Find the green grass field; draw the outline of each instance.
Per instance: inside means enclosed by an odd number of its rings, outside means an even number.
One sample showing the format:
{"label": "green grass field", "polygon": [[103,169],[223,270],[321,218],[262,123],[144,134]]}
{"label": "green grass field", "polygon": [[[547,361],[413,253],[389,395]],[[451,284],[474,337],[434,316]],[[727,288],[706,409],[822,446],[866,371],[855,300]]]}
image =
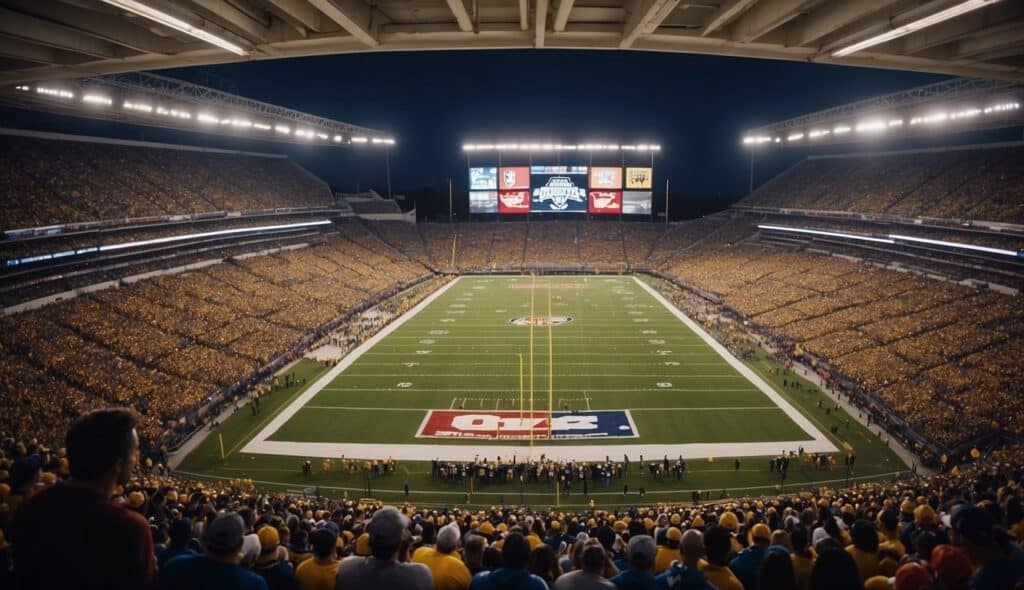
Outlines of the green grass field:
{"label": "green grass field", "polygon": [[[245,408],[219,428],[227,455],[221,460],[217,438],[211,436],[180,465],[183,472],[206,477],[248,477],[270,485],[319,489],[322,493],[364,495],[367,483],[363,473],[319,472],[320,457],[396,457],[400,469],[370,482],[370,493],[383,499],[401,496],[404,483],[412,488],[412,502],[465,503],[466,488],[430,478],[429,458],[470,459],[476,456],[559,457],[592,461],[629,454],[634,464],[642,453],[648,461],[684,454],[689,464],[684,479],[642,480],[639,471],[613,483],[614,489],[591,489],[597,502],[621,502],[622,484],[647,487],[647,501],[689,500],[689,490],[763,490],[778,486],[777,475],[768,471],[768,455],[798,448],[835,452],[850,444],[859,456],[855,477],[886,476],[905,467],[873,434],[855,423],[847,427],[845,416],[816,408],[822,394],[804,381],[800,391],[784,387],[765,354],[745,364],[726,358],[632,277],[488,277],[462,277],[391,330],[333,369],[307,359],[294,368],[300,384],[273,392],[257,417]],[[466,414],[484,422],[504,415],[504,429],[459,431],[459,436],[439,436],[428,427],[429,410],[443,411],[445,425],[452,414]],[[842,483],[846,475],[840,458],[838,471],[820,471],[804,462],[792,467],[784,485],[801,487],[818,482]],[[547,430],[549,409],[556,410],[554,424],[607,409],[610,422],[584,434]],[[502,484],[472,491],[474,503],[519,502],[520,485]],[[534,503],[584,503],[582,497],[556,498],[549,487],[537,484],[524,486],[522,501]],[[316,472],[311,480],[302,477],[298,465],[310,457]],[[744,457],[737,472],[732,456]]]}

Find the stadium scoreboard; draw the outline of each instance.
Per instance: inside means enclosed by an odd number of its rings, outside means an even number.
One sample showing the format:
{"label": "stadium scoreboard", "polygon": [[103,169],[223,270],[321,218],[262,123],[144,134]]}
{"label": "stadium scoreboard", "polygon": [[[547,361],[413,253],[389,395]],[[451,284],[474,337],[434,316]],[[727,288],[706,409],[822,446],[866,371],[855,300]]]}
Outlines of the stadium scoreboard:
{"label": "stadium scoreboard", "polygon": [[628,214],[650,215],[652,210],[653,167],[580,166],[574,165],[531,165],[527,166],[482,166],[469,168],[469,208],[471,214],[523,215],[533,213],[553,214],[566,213],[588,213],[592,215],[612,215]]}

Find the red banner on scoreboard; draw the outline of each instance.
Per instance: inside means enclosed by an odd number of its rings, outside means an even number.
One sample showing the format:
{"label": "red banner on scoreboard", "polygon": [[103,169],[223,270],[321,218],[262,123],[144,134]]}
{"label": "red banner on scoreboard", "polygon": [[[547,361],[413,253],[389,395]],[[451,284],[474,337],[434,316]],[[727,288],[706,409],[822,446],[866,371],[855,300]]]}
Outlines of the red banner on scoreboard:
{"label": "red banner on scoreboard", "polygon": [[503,190],[499,192],[499,214],[528,214],[530,211],[530,194],[528,190]]}
{"label": "red banner on scoreboard", "polygon": [[529,167],[524,166],[522,167],[503,167],[499,169],[498,185],[499,190],[530,189],[530,171]]}
{"label": "red banner on scoreboard", "polygon": [[589,214],[620,214],[622,211],[622,192],[609,190],[591,190],[589,193]]}

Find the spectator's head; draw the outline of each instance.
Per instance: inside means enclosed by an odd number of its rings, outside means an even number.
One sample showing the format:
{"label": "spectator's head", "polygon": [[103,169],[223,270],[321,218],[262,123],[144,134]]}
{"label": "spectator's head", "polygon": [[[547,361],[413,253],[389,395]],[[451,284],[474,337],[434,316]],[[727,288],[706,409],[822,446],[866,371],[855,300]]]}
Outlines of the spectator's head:
{"label": "spectator's head", "polygon": [[930,560],[932,551],[937,544],[937,537],[932,531],[921,531],[913,539],[915,551],[917,558],[926,562]]}
{"label": "spectator's head", "polygon": [[313,532],[310,539],[314,555],[320,559],[328,559],[335,555],[336,548],[338,537],[330,528],[324,527]]}
{"label": "spectator's head", "polygon": [[898,570],[894,578],[894,590],[931,590],[933,587],[933,581],[930,572],[923,566],[914,562],[903,564]]}
{"label": "spectator's head", "polygon": [[436,537],[436,547],[439,552],[447,554],[454,552],[458,547],[460,536],[460,532],[457,523],[453,522],[446,525],[439,530]]}
{"label": "spectator's head", "polygon": [[126,484],[138,460],[139,440],[136,432],[137,418],[133,411],[123,408],[109,408],[90,412],[78,418],[71,426],[65,438],[71,476],[77,480],[88,483],[109,485]]}
{"label": "spectator's head", "polygon": [[796,581],[793,566],[789,555],[781,551],[771,551],[765,556],[760,565],[758,573],[758,590],[796,590]]}
{"label": "spectator's head", "polygon": [[220,560],[237,562],[241,557],[240,551],[243,545],[244,525],[242,518],[236,513],[230,512],[217,517],[207,526],[203,543],[204,549],[210,556]]}
{"label": "spectator's head", "polygon": [[944,544],[936,546],[932,553],[930,563],[931,567],[944,590],[967,590],[970,585],[970,581],[973,574],[973,568],[971,560],[967,553],[962,548]]}
{"label": "spectator's head", "polygon": [[503,568],[512,569],[523,569],[527,566],[530,554],[529,545],[522,533],[517,532],[510,532],[505,539],[501,552],[501,560]]}
{"label": "spectator's head", "polygon": [[699,561],[704,555],[705,551],[703,534],[699,530],[689,529],[682,536],[680,543],[680,553],[683,563],[689,567],[696,567]]}
{"label": "spectator's head", "polygon": [[482,563],[484,569],[492,571],[502,566],[502,552],[493,546],[489,546],[484,549],[483,554]]}
{"label": "spectator's head", "polygon": [[606,554],[603,548],[598,544],[590,544],[584,548],[581,557],[581,561],[582,569],[589,573],[600,575],[603,573],[606,561]]}
{"label": "spectator's head", "polygon": [[963,505],[956,508],[951,517],[952,540],[956,545],[964,547],[989,548],[993,546],[995,542],[994,530],[995,524],[990,514],[983,509],[967,505]]}
{"label": "spectator's head", "polygon": [[757,523],[750,529],[749,538],[750,545],[764,547],[768,547],[771,543],[771,531],[767,525],[763,523]]}
{"label": "spectator's head", "polygon": [[820,548],[818,557],[812,568],[808,590],[861,590],[859,571],[852,556],[833,543],[826,543]]}
{"label": "spectator's head", "polygon": [[651,569],[653,567],[657,549],[654,539],[648,535],[636,535],[631,537],[627,545],[626,554],[630,569],[644,571]]}
{"label": "spectator's head", "polygon": [[724,566],[728,564],[731,547],[731,534],[728,529],[717,525],[711,525],[704,531],[704,543],[707,560],[712,564],[718,566]]}
{"label": "spectator's head", "polygon": [[877,552],[879,544],[878,534],[874,524],[867,520],[858,520],[853,523],[851,530],[851,536],[852,544],[859,550],[872,554]]}
{"label": "spectator's head", "polygon": [[899,514],[893,509],[886,509],[879,512],[877,520],[880,528],[883,532],[890,533],[895,532],[899,526]]}
{"label": "spectator's head", "polygon": [[365,527],[369,535],[369,542],[372,554],[375,558],[389,560],[395,558],[401,545],[403,537],[402,533],[409,525],[409,519],[394,507],[390,506],[385,506],[376,511]]}
{"label": "spectator's head", "polygon": [[607,552],[612,552],[614,546],[616,535],[615,531],[610,527],[606,525],[603,525],[597,528],[595,535],[602,546]]}
{"label": "spectator's head", "polygon": [[268,525],[261,527],[257,533],[261,548],[260,552],[261,556],[266,556],[277,551],[280,541],[279,534],[276,527]]}
{"label": "spectator's head", "polygon": [[465,542],[463,550],[463,559],[467,565],[471,565],[482,566],[484,551],[486,544],[486,540],[482,537],[478,535],[471,535]]}
{"label": "spectator's head", "polygon": [[191,537],[191,523],[188,518],[173,520],[168,527],[169,547],[173,549],[181,549],[186,547]]}
{"label": "spectator's head", "polygon": [[529,561],[529,571],[545,580],[550,584],[560,575],[560,571],[557,557],[553,547],[543,542],[530,552]]}

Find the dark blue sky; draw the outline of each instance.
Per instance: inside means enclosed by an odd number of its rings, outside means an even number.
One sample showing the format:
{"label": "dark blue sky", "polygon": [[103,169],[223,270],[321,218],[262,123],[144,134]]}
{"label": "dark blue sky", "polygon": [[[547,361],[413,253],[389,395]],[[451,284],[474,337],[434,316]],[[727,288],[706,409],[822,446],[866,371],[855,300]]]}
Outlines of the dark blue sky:
{"label": "dark blue sky", "polygon": [[[165,72],[265,101],[332,118],[391,131],[399,142],[389,155],[395,192],[426,188],[447,192],[447,178],[454,178],[457,197],[465,199],[466,159],[460,148],[464,140],[524,140],[628,142],[646,140],[662,144],[663,150],[656,160],[655,193],[663,192],[664,178],[670,178],[675,212],[716,195],[731,199],[746,193],[749,159],[739,140],[744,129],[875,95],[941,80],[946,76],[790,62],[646,52],[533,50],[513,51],[373,53],[255,62]],[[286,152],[337,187],[384,186],[384,163],[380,150],[329,149],[227,140],[194,134],[177,134],[177,141]],[[103,122],[74,122],[52,118],[46,127],[60,126],[72,132],[168,139],[176,134],[155,130],[124,130]],[[761,182],[804,155],[797,151],[783,151],[757,161],[756,178]],[[31,117],[13,115],[25,127]]]}

